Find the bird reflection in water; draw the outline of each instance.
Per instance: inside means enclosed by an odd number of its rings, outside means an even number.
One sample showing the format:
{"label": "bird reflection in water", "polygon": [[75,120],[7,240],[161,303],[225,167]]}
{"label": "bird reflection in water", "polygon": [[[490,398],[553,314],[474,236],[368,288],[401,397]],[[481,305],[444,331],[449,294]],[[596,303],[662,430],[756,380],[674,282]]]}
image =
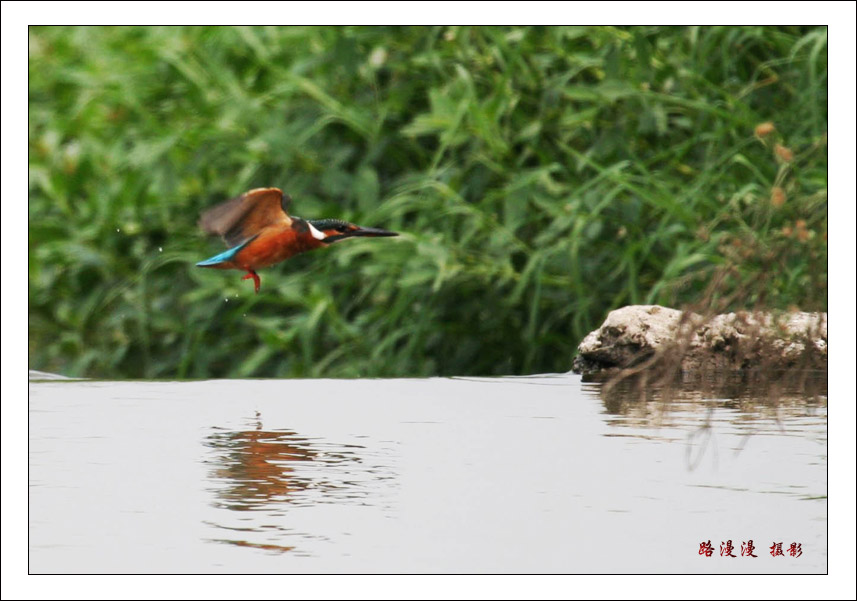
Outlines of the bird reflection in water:
{"label": "bird reflection in water", "polygon": [[[358,484],[362,460],[356,453],[364,448],[358,445],[336,445],[317,439],[306,438],[288,429],[267,430],[263,428],[261,417],[258,413],[250,428],[243,430],[224,430],[217,428],[203,442],[213,453],[206,462],[212,466],[210,476],[213,483],[214,507],[231,511],[220,514],[219,523],[207,522],[209,526],[242,534],[242,540],[215,538],[216,542],[280,553],[293,550],[295,545],[280,544],[286,536],[292,543],[294,536],[315,538],[309,534],[297,532],[285,523],[289,510],[321,503],[335,503],[366,495]],[[242,512],[242,517],[232,512]]]}
{"label": "bird reflection in water", "polygon": [[311,484],[310,480],[295,475],[294,463],[311,461],[318,455],[309,445],[307,441],[291,431],[262,431],[260,422],[258,429],[217,433],[208,437],[207,445],[222,452],[217,459],[217,467],[212,474],[219,481],[229,484],[217,493],[221,507],[239,511],[257,509],[267,503],[288,500],[288,495],[307,489]]}

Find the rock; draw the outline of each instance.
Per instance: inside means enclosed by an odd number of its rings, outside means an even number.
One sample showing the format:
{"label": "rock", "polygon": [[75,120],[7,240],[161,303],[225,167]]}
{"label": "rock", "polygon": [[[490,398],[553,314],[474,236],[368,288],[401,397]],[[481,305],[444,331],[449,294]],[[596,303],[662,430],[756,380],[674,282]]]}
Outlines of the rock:
{"label": "rock", "polygon": [[28,380],[32,382],[59,381],[57,380],[72,381],[77,381],[85,379],[83,378],[68,377],[58,374],[29,369],[28,372]]}
{"label": "rock", "polygon": [[673,361],[684,371],[711,369],[778,369],[798,367],[814,369],[827,369],[827,314],[798,312],[775,314],[764,312],[745,312],[722,314],[709,319],[697,314],[655,305],[627,306],[611,312],[600,328],[588,334],[580,344],[572,368],[576,373],[593,373],[607,369],[632,367],[652,358]]}

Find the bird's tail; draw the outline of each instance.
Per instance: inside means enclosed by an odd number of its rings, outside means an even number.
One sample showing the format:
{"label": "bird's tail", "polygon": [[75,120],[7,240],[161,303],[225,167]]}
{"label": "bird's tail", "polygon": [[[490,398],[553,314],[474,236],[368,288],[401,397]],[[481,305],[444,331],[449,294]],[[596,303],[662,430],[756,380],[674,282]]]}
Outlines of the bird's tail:
{"label": "bird's tail", "polygon": [[196,266],[205,267],[213,267],[231,261],[239,251],[245,247],[258,236],[258,234],[249,238],[243,242],[217,255],[203,261],[197,263]]}

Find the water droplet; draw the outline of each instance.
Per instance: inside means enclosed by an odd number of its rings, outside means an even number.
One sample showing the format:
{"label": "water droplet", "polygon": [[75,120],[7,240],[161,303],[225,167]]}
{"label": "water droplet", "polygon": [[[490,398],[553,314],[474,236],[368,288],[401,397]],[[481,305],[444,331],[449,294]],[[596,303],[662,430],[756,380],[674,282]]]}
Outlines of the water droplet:
{"label": "water droplet", "polygon": [[228,302],[229,299],[227,298],[229,297],[225,298],[225,302]]}
{"label": "water droplet", "polygon": [[163,251],[162,247],[159,247],[159,252],[162,252]]}
{"label": "water droplet", "polygon": [[116,232],[119,233],[120,231],[119,227],[118,229],[117,227]]}

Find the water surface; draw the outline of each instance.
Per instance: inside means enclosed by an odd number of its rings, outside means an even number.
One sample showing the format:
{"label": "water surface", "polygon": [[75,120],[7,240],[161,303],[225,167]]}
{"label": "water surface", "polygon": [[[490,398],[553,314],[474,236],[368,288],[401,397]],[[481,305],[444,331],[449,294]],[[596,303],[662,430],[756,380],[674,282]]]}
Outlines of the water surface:
{"label": "water surface", "polygon": [[[179,382],[30,381],[29,390],[29,566],[32,573],[297,572],[825,573],[827,563],[826,396],[784,395],[777,400],[755,397],[739,386],[706,393],[680,392],[669,400],[630,389],[607,392],[571,374],[518,378],[391,380],[274,380]],[[757,557],[741,556],[741,544],[753,540]],[[712,556],[699,555],[701,543],[711,541]],[[771,557],[770,546],[782,542],[783,556]],[[787,553],[792,542],[802,545],[799,558]],[[734,558],[719,554],[731,539]]]}

